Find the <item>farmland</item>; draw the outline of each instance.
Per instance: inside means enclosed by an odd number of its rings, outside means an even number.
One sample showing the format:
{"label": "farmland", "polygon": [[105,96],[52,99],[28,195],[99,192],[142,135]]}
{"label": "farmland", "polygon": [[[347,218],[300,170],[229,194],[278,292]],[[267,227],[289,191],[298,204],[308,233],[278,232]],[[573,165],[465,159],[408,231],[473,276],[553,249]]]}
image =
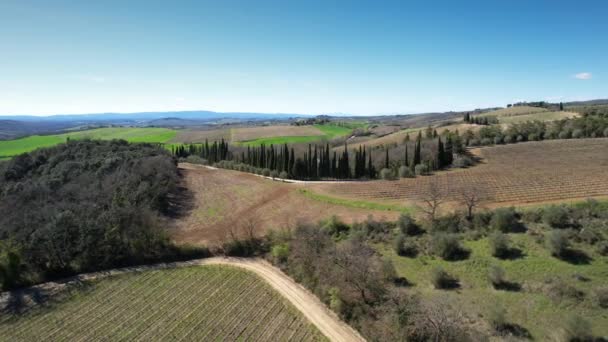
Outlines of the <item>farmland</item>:
{"label": "farmland", "polygon": [[100,139],[104,140],[119,139],[123,139],[132,142],[140,142],[163,143],[175,137],[176,131],[163,128],[135,128],[117,127],[115,128],[103,128],[81,131],[52,135],[35,135],[14,140],[0,141],[0,157],[8,157],[31,151],[43,147],[47,147],[59,144],[64,142],[68,139]]}
{"label": "farmland", "polygon": [[[352,130],[351,128],[335,125],[315,125],[313,126],[294,126],[293,129],[289,126],[284,126],[279,130],[274,129],[267,132],[262,132],[267,136],[250,139],[246,139],[243,137],[251,137],[251,135],[244,135],[238,133],[234,139],[244,145],[254,146],[258,146],[262,144],[270,145],[271,144],[283,144],[304,143],[322,140],[324,139],[329,140],[349,134]],[[319,134],[314,134],[316,130]],[[289,135],[283,132],[291,133]]]}
{"label": "farmland", "polygon": [[385,211],[386,207],[378,206],[367,207],[349,203],[328,203],[298,191],[308,185],[282,183],[264,179],[252,174],[227,170],[214,170],[199,166],[183,163],[180,167],[185,178],[184,185],[193,192],[193,207],[186,217],[175,222],[175,226],[169,230],[174,240],[180,243],[207,244],[212,245],[227,241],[231,233],[242,235],[249,224],[253,224],[257,234],[269,229],[281,229],[292,227],[299,222],[312,222],[335,215],[347,222],[364,221],[370,214],[378,218],[395,219],[398,215],[398,211]]}
{"label": "farmland", "polygon": [[487,206],[499,206],[548,202],[599,196],[608,196],[608,154],[597,152],[608,150],[608,139],[579,139],[577,140],[559,140],[536,142],[481,148],[473,151],[482,159],[480,164],[467,169],[456,169],[431,176],[401,179],[397,181],[381,181],[346,184],[339,183],[316,184],[311,186],[310,190],[317,193],[340,198],[374,201],[382,203],[397,203],[416,202],[427,192],[431,183],[436,183],[446,192],[449,199],[456,202],[460,190],[464,187],[476,189],[485,197]]}
{"label": "farmland", "polygon": [[127,273],[96,281],[87,281],[41,307],[34,308],[23,314],[3,314],[0,318],[0,339],[17,341],[38,340],[68,341],[73,340],[159,341],[172,340],[292,340],[313,341],[326,340],[321,333],[278,293],[253,273],[229,266],[207,265]]}
{"label": "farmland", "polygon": [[543,108],[523,106],[518,106],[516,107],[511,107],[489,112],[479,115],[479,117],[496,117],[501,124],[508,124],[519,123],[529,121],[554,121],[569,118],[577,117],[579,114],[574,112],[564,111],[553,111]]}

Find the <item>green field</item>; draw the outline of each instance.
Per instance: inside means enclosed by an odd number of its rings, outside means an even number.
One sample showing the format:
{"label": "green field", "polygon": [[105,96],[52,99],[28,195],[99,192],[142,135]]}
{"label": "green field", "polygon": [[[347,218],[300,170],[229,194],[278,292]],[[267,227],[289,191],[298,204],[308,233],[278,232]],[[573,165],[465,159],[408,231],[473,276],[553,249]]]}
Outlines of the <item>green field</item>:
{"label": "green field", "polygon": [[169,340],[212,341],[251,341],[255,340],[272,341],[317,341],[326,339],[296,309],[253,273],[229,266],[194,266],[180,268],[129,273],[89,283],[72,290],[61,299],[41,308],[35,308],[24,314],[3,314],[0,318],[0,341],[98,341],[165,341]]}
{"label": "green field", "polygon": [[[577,314],[591,322],[595,334],[601,336],[608,335],[608,310],[600,308],[594,297],[594,289],[604,286],[608,280],[608,258],[592,252],[593,259],[590,263],[574,265],[551,256],[545,247],[528,234],[509,234],[512,244],[523,252],[522,258],[502,260],[492,256],[487,238],[466,240],[463,244],[470,252],[470,257],[461,261],[447,261],[431,255],[419,255],[415,257],[398,256],[388,245],[377,245],[377,249],[386,257],[392,261],[399,275],[404,277],[414,285],[410,288],[424,297],[432,297],[441,294],[447,295],[456,302],[463,311],[484,319],[494,307],[501,306],[506,309],[508,321],[526,328],[536,340],[552,340],[560,330],[555,327],[563,327],[563,322],[573,314]],[[430,278],[431,270],[438,265],[460,280],[460,288],[456,290],[435,290],[431,284]],[[507,279],[522,286],[520,291],[495,290],[487,279],[488,271],[492,265],[500,265],[506,272]],[[562,298],[555,298],[548,289],[552,283],[569,285],[583,293],[582,299]],[[427,242],[419,241],[422,245]]]}
{"label": "green field", "polygon": [[361,209],[375,210],[388,211],[395,211],[412,214],[415,208],[396,205],[386,204],[361,200],[355,200],[340,198],[319,194],[306,189],[299,189],[297,192],[311,199],[325,203],[332,204]]}
{"label": "green field", "polygon": [[160,143],[165,142],[175,137],[177,131],[163,128],[134,128],[118,127],[116,128],[103,128],[52,135],[46,135],[42,136],[38,135],[30,136],[14,140],[0,141],[0,158],[5,158],[32,151],[38,148],[56,145],[65,142],[69,136],[70,139],[101,139],[105,140],[118,139],[123,139],[132,142],[143,142]]}
{"label": "green field", "polygon": [[352,132],[352,128],[335,125],[314,125],[314,127],[318,129],[323,133],[322,135],[304,136],[279,136],[262,138],[239,142],[238,144],[246,146],[260,146],[261,144],[270,145],[270,144],[277,145],[285,144],[306,143],[317,141],[325,139],[329,140],[346,135]]}

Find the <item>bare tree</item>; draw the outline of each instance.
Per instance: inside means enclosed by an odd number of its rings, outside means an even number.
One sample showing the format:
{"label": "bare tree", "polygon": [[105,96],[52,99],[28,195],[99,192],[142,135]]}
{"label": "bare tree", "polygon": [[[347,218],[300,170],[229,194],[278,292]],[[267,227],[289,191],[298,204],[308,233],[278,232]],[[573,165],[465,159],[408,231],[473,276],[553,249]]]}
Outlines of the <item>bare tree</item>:
{"label": "bare tree", "polygon": [[436,181],[432,180],[429,184],[424,195],[422,197],[422,201],[425,205],[420,208],[426,215],[428,219],[431,223],[435,222],[440,206],[444,203],[445,199],[445,193],[437,183]]}
{"label": "bare tree", "polygon": [[464,186],[460,188],[459,193],[460,202],[466,207],[467,213],[467,219],[470,220],[472,219],[474,209],[481,203],[483,199],[483,195],[481,189],[473,185],[469,186]]}
{"label": "bare tree", "polygon": [[247,238],[252,242],[255,238],[255,233],[257,232],[259,224],[259,220],[255,217],[249,217],[243,222],[242,226],[243,232]]}
{"label": "bare tree", "polygon": [[452,301],[446,296],[439,296],[419,303],[419,307],[412,317],[413,329],[413,335],[421,340],[436,341],[467,341],[471,339],[468,333],[464,327],[465,325],[464,314],[458,305],[453,305]]}

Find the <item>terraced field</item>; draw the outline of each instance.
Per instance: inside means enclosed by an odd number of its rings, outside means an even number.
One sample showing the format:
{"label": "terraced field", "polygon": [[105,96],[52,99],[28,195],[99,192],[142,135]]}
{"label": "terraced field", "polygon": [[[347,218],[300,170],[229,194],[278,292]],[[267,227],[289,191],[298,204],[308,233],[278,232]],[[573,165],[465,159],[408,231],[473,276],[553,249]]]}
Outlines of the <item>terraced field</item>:
{"label": "terraced field", "polygon": [[578,140],[560,140],[525,143],[482,148],[473,151],[482,158],[481,164],[468,169],[460,169],[444,172],[431,176],[403,179],[396,181],[379,181],[348,183],[324,183],[311,185],[309,190],[324,195],[350,199],[369,200],[392,203],[417,202],[427,193],[431,183],[435,183],[444,190],[449,200],[456,201],[463,187],[475,189],[484,196],[488,205],[511,205],[531,203],[540,203],[573,199],[608,196],[608,153],[598,153],[598,151],[608,151],[608,139],[580,139]]}
{"label": "terraced field", "polygon": [[103,128],[81,131],[52,135],[46,135],[42,136],[38,135],[30,136],[14,140],[0,141],[0,157],[8,157],[32,151],[38,148],[52,146],[66,142],[67,139],[100,139],[104,140],[123,139],[132,142],[139,142],[162,143],[174,138],[177,131],[164,128],[138,128],[116,127],[114,128]]}
{"label": "terraced field", "polygon": [[325,340],[324,336],[278,293],[253,273],[229,266],[207,265],[128,273],[90,282],[47,306],[32,309],[24,314],[3,314],[0,318],[0,340],[9,341],[95,341],[99,340],[118,341],[221,341],[231,340],[236,341],[316,341]]}

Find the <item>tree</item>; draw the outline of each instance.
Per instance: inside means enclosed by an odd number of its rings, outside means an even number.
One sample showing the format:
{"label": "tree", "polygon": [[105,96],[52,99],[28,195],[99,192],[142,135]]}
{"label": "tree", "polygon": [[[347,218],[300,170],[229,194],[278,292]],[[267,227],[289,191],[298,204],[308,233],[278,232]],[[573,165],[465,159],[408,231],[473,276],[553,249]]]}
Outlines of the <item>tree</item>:
{"label": "tree", "polygon": [[422,201],[424,204],[420,209],[426,214],[428,221],[432,224],[434,224],[438,211],[443,203],[445,199],[445,195],[441,188],[435,181],[431,181],[428,185],[425,192],[422,197]]}
{"label": "tree", "polygon": [[559,105],[559,110],[562,111],[564,110],[564,107],[562,102],[560,102]]}
{"label": "tree", "polygon": [[482,200],[482,195],[481,191],[477,186],[472,185],[470,186],[464,186],[460,189],[459,193],[460,201],[466,208],[467,212],[467,219],[470,221],[473,217],[473,212],[475,208],[479,205]]}
{"label": "tree", "polygon": [[383,166],[387,169],[389,169],[390,165],[389,160],[389,151],[387,147],[385,155],[385,166]]}

